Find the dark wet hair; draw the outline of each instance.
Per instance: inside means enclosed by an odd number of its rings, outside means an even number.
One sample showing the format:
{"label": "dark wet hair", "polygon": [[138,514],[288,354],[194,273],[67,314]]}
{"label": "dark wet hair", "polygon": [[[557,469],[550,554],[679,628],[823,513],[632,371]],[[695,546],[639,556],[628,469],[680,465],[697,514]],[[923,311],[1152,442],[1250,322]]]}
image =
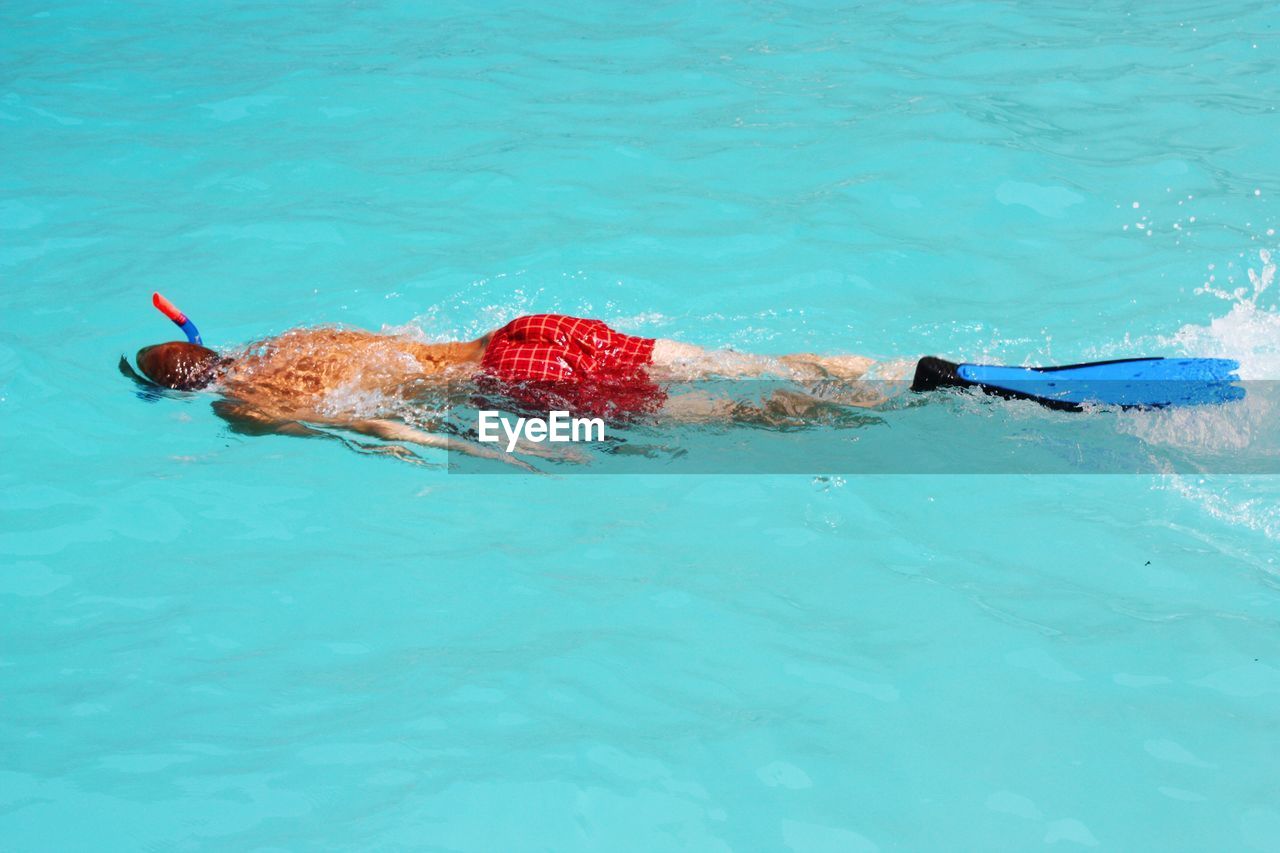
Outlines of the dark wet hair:
{"label": "dark wet hair", "polygon": [[199,345],[185,342],[170,342],[141,348],[135,357],[140,371],[155,383],[168,388],[187,391],[204,388],[217,379],[227,361],[215,351]]}

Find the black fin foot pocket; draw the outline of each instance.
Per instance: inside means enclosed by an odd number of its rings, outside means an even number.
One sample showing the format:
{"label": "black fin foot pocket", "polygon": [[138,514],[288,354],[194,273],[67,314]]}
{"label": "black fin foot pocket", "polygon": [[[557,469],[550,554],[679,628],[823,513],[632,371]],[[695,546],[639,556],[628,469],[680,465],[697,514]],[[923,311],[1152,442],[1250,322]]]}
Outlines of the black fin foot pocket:
{"label": "black fin foot pocket", "polygon": [[974,384],[961,378],[957,372],[958,364],[935,357],[924,357],[918,361],[910,391],[921,392],[929,391],[944,387],[964,387]]}

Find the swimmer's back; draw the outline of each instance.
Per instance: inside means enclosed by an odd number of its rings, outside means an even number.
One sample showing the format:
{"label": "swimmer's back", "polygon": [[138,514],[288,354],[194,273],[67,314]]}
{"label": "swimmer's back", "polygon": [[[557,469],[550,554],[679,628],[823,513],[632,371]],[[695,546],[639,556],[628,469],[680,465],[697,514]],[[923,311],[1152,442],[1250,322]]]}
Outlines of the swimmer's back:
{"label": "swimmer's back", "polygon": [[338,390],[392,393],[409,382],[425,377],[446,375],[450,368],[470,364],[465,344],[426,344],[393,335],[379,334],[362,330],[324,327],[295,329],[248,345],[239,355],[224,380],[224,388],[230,394],[263,407],[288,413],[313,407],[327,395]]}

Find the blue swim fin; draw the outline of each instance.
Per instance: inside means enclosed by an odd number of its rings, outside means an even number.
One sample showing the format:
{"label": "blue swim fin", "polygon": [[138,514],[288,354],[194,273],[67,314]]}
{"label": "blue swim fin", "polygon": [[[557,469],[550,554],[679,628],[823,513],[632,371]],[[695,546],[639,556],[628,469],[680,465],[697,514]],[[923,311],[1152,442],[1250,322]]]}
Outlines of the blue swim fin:
{"label": "blue swim fin", "polygon": [[1160,408],[1174,406],[1217,404],[1242,399],[1245,395],[1245,389],[1232,383],[1238,382],[1238,362],[1227,359],[1191,358],[1136,358],[1048,367],[1015,367],[950,362],[939,358],[925,357],[918,362],[912,386],[912,391],[926,391],[944,387],[972,387],[1000,397],[1032,400],[1054,410],[1079,411],[1086,405],[1117,406],[1123,408]]}

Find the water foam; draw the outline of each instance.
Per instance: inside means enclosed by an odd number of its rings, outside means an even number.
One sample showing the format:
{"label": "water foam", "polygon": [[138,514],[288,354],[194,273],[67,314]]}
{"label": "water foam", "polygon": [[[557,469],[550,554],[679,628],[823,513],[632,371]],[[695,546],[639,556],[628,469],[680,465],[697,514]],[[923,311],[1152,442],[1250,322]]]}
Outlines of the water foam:
{"label": "water foam", "polygon": [[1261,271],[1247,270],[1252,288],[1221,289],[1208,282],[1196,291],[1232,302],[1228,312],[1204,325],[1186,324],[1171,336],[1158,338],[1160,345],[1191,357],[1231,358],[1240,363],[1239,378],[1256,382],[1242,403],[1223,406],[1176,408],[1153,412],[1131,412],[1119,416],[1120,430],[1150,443],[1194,450],[1225,451],[1240,450],[1263,451],[1280,450],[1280,430],[1276,430],[1276,399],[1268,380],[1280,380],[1280,311],[1263,301],[1276,276],[1276,266],[1269,251],[1260,251]]}
{"label": "water foam", "polygon": [[[1249,287],[1221,288],[1212,278],[1195,292],[1216,297],[1232,304],[1226,314],[1213,319],[1206,325],[1187,324],[1162,342],[1191,357],[1228,357],[1239,361],[1241,380],[1280,380],[1280,309],[1271,290],[1278,269],[1269,250],[1259,251],[1261,270],[1248,269]],[[1277,415],[1277,403],[1273,385],[1254,385],[1242,403],[1224,407],[1206,407],[1127,415],[1121,418],[1121,429],[1152,443],[1184,448],[1271,454],[1280,453],[1280,419]],[[1161,486],[1195,503],[1207,514],[1229,524],[1261,532],[1270,539],[1280,540],[1280,498],[1275,477],[1259,476],[1206,477],[1170,476]]]}
{"label": "water foam", "polygon": [[1240,362],[1240,378],[1247,380],[1280,380],[1280,305],[1264,303],[1264,297],[1275,281],[1277,267],[1269,250],[1260,250],[1261,271],[1247,270],[1251,289],[1241,286],[1228,291],[1208,282],[1196,290],[1196,294],[1208,294],[1230,302],[1231,307],[1227,314],[1213,319],[1207,326],[1185,325],[1164,342],[1177,347],[1188,356],[1234,358]]}

